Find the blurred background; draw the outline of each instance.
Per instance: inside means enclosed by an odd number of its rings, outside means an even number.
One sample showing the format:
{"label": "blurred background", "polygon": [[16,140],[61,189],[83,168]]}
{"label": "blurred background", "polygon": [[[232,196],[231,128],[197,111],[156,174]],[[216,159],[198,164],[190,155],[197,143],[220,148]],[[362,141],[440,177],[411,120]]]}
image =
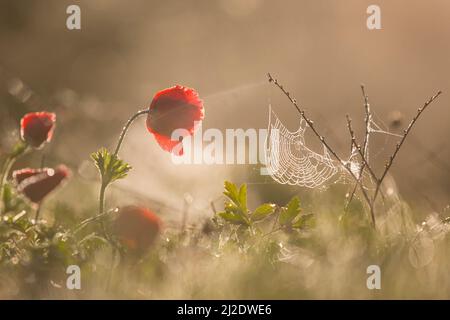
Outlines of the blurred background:
{"label": "blurred background", "polygon": [[[289,129],[295,129],[298,124],[296,111],[279,91],[267,82],[266,72],[270,72],[283,83],[307,111],[319,130],[342,155],[349,155],[349,141],[344,114],[351,114],[357,134],[362,138],[364,113],[360,84],[364,83],[378,124],[391,132],[400,133],[423,103],[439,89],[445,92],[421,118],[398,157],[392,171],[400,193],[410,204],[425,212],[440,211],[449,203],[450,171],[448,142],[450,106],[450,2],[444,0],[416,1],[376,1],[381,8],[382,30],[367,30],[367,8],[374,1],[350,0],[344,2],[326,0],[304,1],[227,0],[141,1],[96,0],[82,1],[48,0],[36,1],[0,0],[0,121],[1,153],[6,152],[18,137],[19,118],[26,112],[44,110],[56,112],[58,118],[54,141],[26,162],[18,162],[16,166],[66,163],[77,174],[62,194],[72,206],[83,208],[95,202],[98,179],[89,159],[90,154],[102,146],[112,148],[126,119],[137,110],[148,107],[155,92],[175,84],[181,84],[195,88],[204,100],[206,116],[202,128],[267,128],[269,103]],[[161,150],[140,119],[133,126],[120,155],[134,167],[128,178],[112,188],[108,201],[115,204],[128,204],[142,201],[162,212],[177,212],[188,203],[195,214],[208,214],[210,201],[219,201],[224,179],[250,184],[253,197],[276,201],[278,194],[309,194],[312,190],[276,185],[271,179],[258,177],[259,167],[249,165],[174,165],[169,154]],[[371,145],[372,160],[381,167],[395,146],[396,139],[380,136]],[[66,8],[73,3],[81,7],[81,30],[68,30]],[[311,136],[311,147],[318,147]]]}

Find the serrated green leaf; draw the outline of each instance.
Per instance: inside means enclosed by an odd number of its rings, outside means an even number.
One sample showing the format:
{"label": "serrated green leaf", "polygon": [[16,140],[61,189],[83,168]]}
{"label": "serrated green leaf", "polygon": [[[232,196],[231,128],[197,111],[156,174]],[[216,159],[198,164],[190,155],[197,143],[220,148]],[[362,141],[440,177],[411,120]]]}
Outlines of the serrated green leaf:
{"label": "serrated green leaf", "polygon": [[233,223],[231,224],[236,224],[240,225],[244,224],[248,224],[248,222],[242,216],[242,215],[231,212],[225,211],[223,212],[219,212],[218,215],[220,217],[228,222]]}
{"label": "serrated green leaf", "polygon": [[239,213],[245,218],[247,218],[248,214],[247,203],[247,188],[246,184],[240,185],[242,186],[238,189],[236,185],[228,181],[225,181],[224,186],[225,184],[225,188],[224,195],[228,197],[229,200],[239,209]]}
{"label": "serrated green leaf", "polygon": [[252,221],[259,221],[264,219],[275,212],[276,205],[275,204],[271,204],[267,203],[265,204],[263,204],[256,209],[255,210],[252,214],[251,217]]}
{"label": "serrated green leaf", "polygon": [[247,213],[247,186],[246,184],[242,184],[239,190],[239,200],[240,206],[243,212]]}
{"label": "serrated green leaf", "polygon": [[292,227],[294,228],[301,229],[305,229],[312,228],[315,226],[316,220],[315,216],[312,214],[306,214],[298,217],[294,223],[293,221]]}
{"label": "serrated green leaf", "polygon": [[227,212],[231,212],[235,214],[240,214],[239,209],[234,203],[229,202],[225,204],[225,211]]}
{"label": "serrated green leaf", "polygon": [[225,195],[238,206],[239,206],[239,193],[237,187],[234,183],[227,181],[224,182],[225,190],[224,195]]}
{"label": "serrated green leaf", "polygon": [[131,168],[127,163],[115,156],[110,154],[108,150],[104,148],[102,148],[91,155],[91,157],[99,171],[102,178],[102,182],[107,185],[117,180],[122,179],[126,177]]}
{"label": "serrated green leaf", "polygon": [[279,223],[282,225],[287,225],[291,224],[294,219],[299,215],[301,211],[300,206],[300,202],[299,198],[296,196],[290,200],[286,207],[282,208],[281,213],[280,211]]}

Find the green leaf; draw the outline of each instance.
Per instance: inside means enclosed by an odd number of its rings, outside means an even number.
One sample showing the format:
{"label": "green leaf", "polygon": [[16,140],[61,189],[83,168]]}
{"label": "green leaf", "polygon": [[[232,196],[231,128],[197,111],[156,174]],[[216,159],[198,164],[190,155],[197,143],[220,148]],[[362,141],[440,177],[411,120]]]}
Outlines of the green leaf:
{"label": "green leaf", "polygon": [[117,180],[125,178],[130,170],[131,170],[131,166],[116,156],[110,154],[108,150],[104,148],[102,148],[91,155],[91,157],[99,171],[102,178],[102,183],[107,185]]}
{"label": "green leaf", "polygon": [[259,221],[264,219],[275,212],[276,205],[275,204],[271,204],[267,203],[265,204],[263,204],[256,209],[255,210],[252,214],[251,217],[252,221]]}
{"label": "green leaf", "polygon": [[312,214],[310,214],[300,215],[292,225],[293,228],[302,229],[307,229],[312,228],[314,227],[316,223],[316,219],[314,215]]}
{"label": "green leaf", "polygon": [[230,223],[235,224],[241,225],[243,224],[247,225],[248,223],[242,216],[242,215],[235,213],[226,211],[224,212],[219,212],[218,215],[219,216],[223,219]]}
{"label": "green leaf", "polygon": [[230,212],[236,214],[240,214],[240,209],[234,204],[230,202],[229,202],[225,204],[225,210],[226,212]]}
{"label": "green leaf", "polygon": [[279,219],[279,223],[282,225],[290,225],[295,218],[299,215],[301,211],[300,206],[300,202],[299,198],[295,195],[290,201],[285,208],[282,208]]}
{"label": "green leaf", "polygon": [[238,206],[239,206],[239,193],[237,188],[236,185],[231,182],[227,181],[224,182],[225,188],[225,190],[224,195],[226,196],[233,202]]}
{"label": "green leaf", "polygon": [[247,186],[246,184],[242,184],[239,191],[239,201],[241,209],[244,213],[247,213]]}
{"label": "green leaf", "polygon": [[225,188],[224,195],[228,197],[235,206],[235,207],[239,209],[242,216],[246,218],[248,214],[247,203],[247,188],[246,184],[241,185],[241,186],[238,191],[238,189],[236,185],[228,181],[225,181],[224,186],[225,184]]}

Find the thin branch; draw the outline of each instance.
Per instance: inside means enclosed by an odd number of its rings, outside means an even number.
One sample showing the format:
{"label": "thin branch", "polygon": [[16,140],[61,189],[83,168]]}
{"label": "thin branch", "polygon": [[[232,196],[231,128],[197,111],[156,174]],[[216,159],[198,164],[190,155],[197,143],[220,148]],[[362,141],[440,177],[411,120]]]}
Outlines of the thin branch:
{"label": "thin branch", "polygon": [[358,183],[355,183],[355,184],[351,192],[345,205],[344,210],[347,211],[349,206],[351,202],[354,198],[358,185]]}
{"label": "thin branch", "polygon": [[377,186],[373,198],[373,202],[375,202],[379,192],[381,184],[386,176],[392,165],[397,155],[408,135],[417,121],[421,115],[433,101],[437,99],[442,93],[442,91],[438,91],[437,93],[424,103],[423,107],[419,108],[416,115],[413,118],[406,129],[405,128],[404,133],[401,139],[397,144],[395,149],[393,153],[389,158],[384,171],[377,183]]}
{"label": "thin branch", "polygon": [[217,211],[215,206],[214,201],[210,201],[210,206],[215,216],[217,213]]}
{"label": "thin branch", "polygon": [[[359,185],[360,183],[361,190],[365,199],[366,199],[367,203],[371,206],[371,202],[369,197],[367,193],[358,178],[353,172],[329,145],[323,136],[319,134],[314,125],[313,121],[307,117],[304,111],[299,107],[295,98],[291,97],[290,93],[284,89],[282,85],[278,81],[277,79],[273,78],[269,72],[268,75],[269,82],[273,82],[287,97],[297,110],[300,115],[306,122],[312,131],[325,147],[338,161],[350,174]],[[374,219],[373,221],[374,225],[375,223]]]}
{"label": "thin branch", "polygon": [[369,158],[368,150],[370,134],[371,130],[372,116],[370,109],[370,106],[367,94],[366,94],[364,85],[362,84],[361,83],[361,88],[364,100],[365,116],[365,137],[363,143],[364,156],[368,164]]}
{"label": "thin branch", "polygon": [[[370,109],[370,105],[369,103],[368,96],[365,91],[365,86],[361,83],[361,89],[364,101],[365,119],[365,135],[363,143],[363,149],[364,157],[368,166],[369,157],[368,150],[370,134],[372,132],[371,128],[372,116]],[[353,189],[346,204],[345,209],[346,210],[353,199],[357,189],[357,185],[356,183]],[[366,164],[361,164],[358,180],[362,178]],[[353,156],[354,147],[358,147],[354,144],[354,140],[353,138],[351,143],[352,147],[352,154]]]}
{"label": "thin branch", "polygon": [[365,168],[367,168],[370,174],[375,181],[379,180],[372,169],[369,165],[367,160],[365,156],[366,153],[363,150],[359,144],[358,146],[356,139],[352,126],[351,122],[351,118],[347,115],[346,116],[347,121],[347,125],[351,138],[352,142],[356,148],[362,160],[362,163],[359,175],[359,179],[362,175],[365,166]]}
{"label": "thin branch", "polygon": [[341,164],[345,166],[343,161],[337,154],[328,144],[323,136],[319,134],[315,127],[314,126],[314,122],[307,117],[304,111],[299,107],[295,98],[292,98],[289,92],[285,90],[281,84],[279,84],[278,80],[272,77],[270,73],[268,73],[269,82],[273,82],[287,97],[297,110],[300,115],[306,122],[316,136],[326,148]]}
{"label": "thin branch", "polygon": [[[364,167],[366,167],[371,175],[375,181],[378,181],[378,179],[373,171],[370,167],[366,160],[363,152],[360,146],[358,145],[357,145],[355,136],[354,132],[352,128],[350,116],[346,115],[348,129],[351,136],[351,140],[352,142],[355,146],[359,153],[362,160],[361,167],[359,173],[357,184],[355,187],[352,196],[356,190],[356,186],[359,184],[361,188],[362,191],[364,187],[364,186],[362,182]],[[368,197],[367,201],[369,206],[371,218],[374,225],[375,225],[375,218],[374,205],[373,201],[371,201],[369,197]],[[346,207],[347,207],[350,202],[353,199],[351,198],[348,203]]]}

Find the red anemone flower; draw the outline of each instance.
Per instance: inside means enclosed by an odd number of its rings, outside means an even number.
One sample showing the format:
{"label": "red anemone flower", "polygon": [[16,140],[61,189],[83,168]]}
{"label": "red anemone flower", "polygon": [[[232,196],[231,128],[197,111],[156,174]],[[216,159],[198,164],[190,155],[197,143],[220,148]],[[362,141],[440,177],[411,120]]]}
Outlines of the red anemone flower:
{"label": "red anemone flower", "polygon": [[61,182],[70,176],[70,171],[65,165],[61,165],[54,169],[50,168],[34,169],[27,168],[13,172],[13,177],[17,184],[19,192],[23,193],[28,199],[34,203],[40,203],[44,198],[61,184]]}
{"label": "red anemone flower", "polygon": [[35,112],[26,114],[21,120],[21,138],[31,146],[35,148],[39,148],[44,142],[48,142],[51,140],[55,126],[56,116],[54,113],[44,112]]}
{"label": "red anemone flower", "polygon": [[121,242],[129,249],[135,252],[143,252],[153,244],[157,238],[161,230],[162,224],[160,218],[148,209],[136,206],[127,206],[120,209],[118,217],[115,221],[114,226],[114,230]]}
{"label": "red anemone flower", "polygon": [[25,168],[26,169],[17,170],[13,172],[13,178],[18,186],[22,181],[23,181],[28,178],[39,174],[45,171],[46,170],[48,170],[48,168],[41,169],[37,169]]}
{"label": "red anemone flower", "polygon": [[182,137],[178,140],[173,140],[171,136],[174,131],[178,129],[182,129],[186,130],[185,135],[193,135],[197,123],[204,119],[204,113],[203,102],[199,97],[197,92],[193,89],[178,85],[157,92],[154,97],[149,108],[149,112],[146,123],[148,131],[154,135],[159,145],[165,150],[178,155],[183,155],[182,142]]}

